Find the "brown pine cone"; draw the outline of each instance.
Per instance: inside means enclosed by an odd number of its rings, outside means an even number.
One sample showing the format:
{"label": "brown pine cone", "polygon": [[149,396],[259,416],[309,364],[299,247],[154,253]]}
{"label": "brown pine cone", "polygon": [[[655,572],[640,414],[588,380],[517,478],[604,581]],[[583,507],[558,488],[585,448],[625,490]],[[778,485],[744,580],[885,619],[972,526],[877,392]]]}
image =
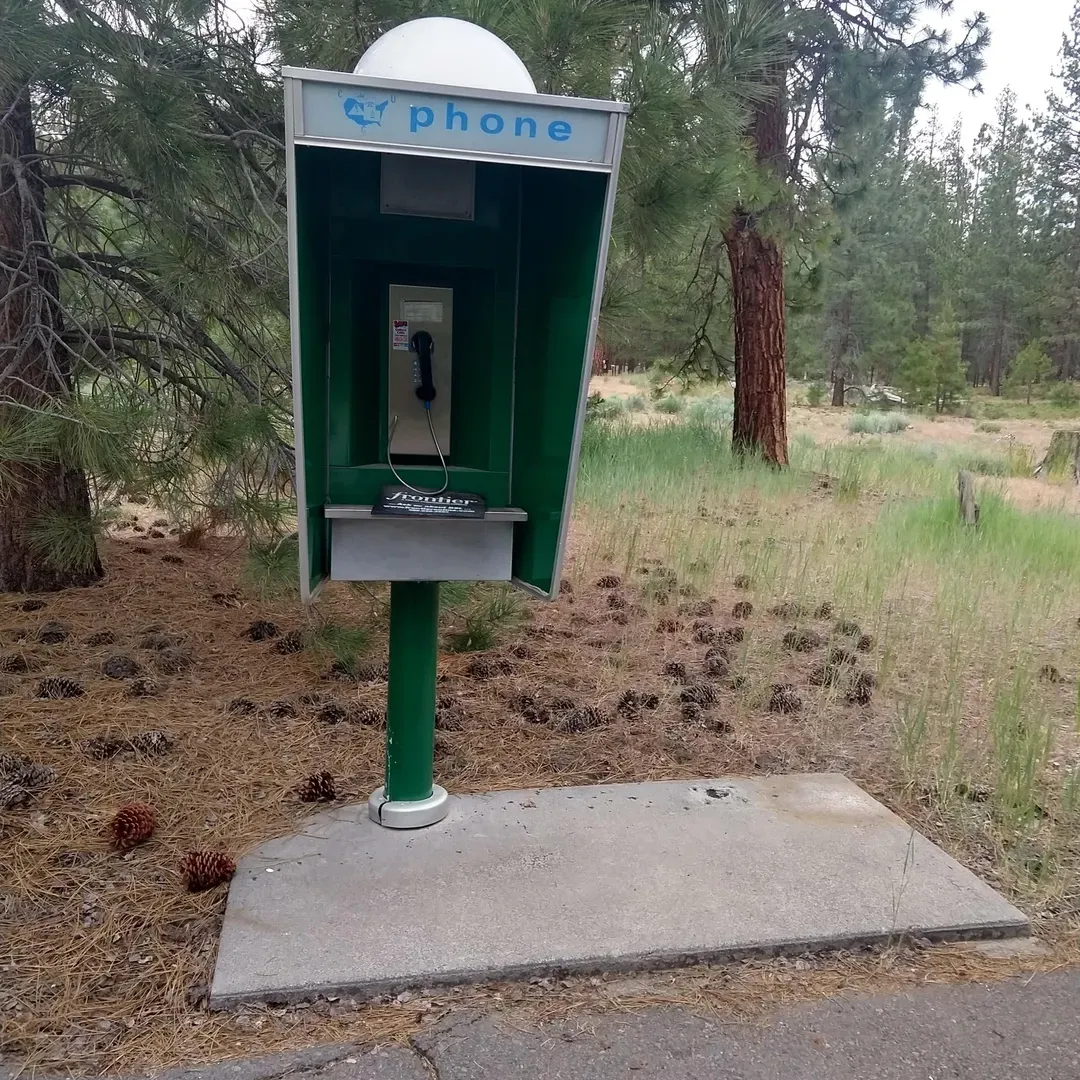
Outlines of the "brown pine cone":
{"label": "brown pine cone", "polygon": [[180,869],[186,887],[189,892],[196,892],[208,890],[229,881],[236,871],[236,861],[226,853],[206,850],[189,851],[182,860]]}
{"label": "brown pine cone", "polygon": [[109,829],[113,845],[121,850],[127,850],[149,839],[155,830],[156,822],[155,812],[152,806],[142,803],[131,803],[122,807],[112,819]]}
{"label": "brown pine cone", "polygon": [[301,801],[308,802],[331,801],[336,797],[336,790],[333,775],[328,770],[324,770],[307,777],[297,788],[297,793]]}

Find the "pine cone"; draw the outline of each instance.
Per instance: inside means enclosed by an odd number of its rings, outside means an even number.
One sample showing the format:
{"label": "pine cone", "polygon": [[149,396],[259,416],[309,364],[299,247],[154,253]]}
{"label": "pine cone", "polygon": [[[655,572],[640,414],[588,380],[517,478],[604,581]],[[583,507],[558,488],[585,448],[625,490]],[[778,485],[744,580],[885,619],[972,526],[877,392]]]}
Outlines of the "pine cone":
{"label": "pine cone", "polygon": [[775,684],[771,689],[770,697],[768,705],[769,711],[788,714],[800,712],[802,708],[802,699],[790,684]]}
{"label": "pine cone", "polygon": [[226,707],[227,713],[234,715],[250,715],[256,712],[257,706],[251,699],[244,697],[237,697],[230,700]]}
{"label": "pine cone", "polygon": [[168,647],[161,650],[155,660],[155,664],[160,674],[171,675],[178,674],[192,666],[194,662],[194,657],[188,649],[181,647]]}
{"label": "pine cone", "polygon": [[26,612],[31,612],[43,609],[46,606],[45,601],[37,598],[28,598],[19,605],[19,610]]}
{"label": "pine cone", "polygon": [[796,619],[801,618],[808,614],[806,606],[800,602],[796,601],[785,601],[776,605],[769,609],[769,614],[781,619]]}
{"label": "pine cone", "polygon": [[104,630],[93,633],[83,640],[84,645],[91,648],[107,645],[115,644],[117,640],[115,633],[109,630]]}
{"label": "pine cone", "polygon": [[715,704],[717,700],[717,693],[715,687],[708,683],[698,683],[686,687],[681,691],[680,700],[684,703],[692,703],[701,706],[709,706]]}
{"label": "pine cone", "polygon": [[384,728],[386,724],[385,711],[370,706],[362,705],[350,710],[348,714],[348,720],[361,725],[374,728]]}
{"label": "pine cone", "polygon": [[0,672],[7,674],[26,674],[30,669],[30,665],[25,657],[22,654],[14,653],[0,656]]}
{"label": "pine cone", "polygon": [[56,621],[49,621],[44,624],[38,632],[37,639],[40,643],[49,645],[58,644],[66,640],[70,634],[70,628],[64,624]]}
{"label": "pine cone", "polygon": [[594,706],[585,706],[571,710],[558,725],[558,730],[564,733],[578,734],[604,725],[610,722],[610,717],[602,710]]}
{"label": "pine cone", "polygon": [[877,681],[873,673],[864,671],[859,673],[854,679],[847,695],[847,701],[852,704],[865,705],[871,702]]}
{"label": "pine cone", "polygon": [[320,708],[317,715],[317,719],[321,722],[327,724],[337,724],[346,720],[348,716],[346,708],[339,703],[334,701],[329,701]]}
{"label": "pine cone", "polygon": [[836,685],[842,679],[842,672],[841,668],[832,663],[825,663],[814,667],[809,674],[810,685],[828,687]]}
{"label": "pine cone", "polygon": [[618,575],[610,574],[601,577],[597,582],[597,587],[603,589],[614,589],[619,587],[622,583],[621,579]]}
{"label": "pine cone", "polygon": [[20,754],[0,753],[0,778],[10,778],[16,776],[32,764],[30,759]]}
{"label": "pine cone", "polygon": [[785,633],[782,640],[785,647],[795,652],[807,652],[819,647],[823,644],[822,636],[812,629],[806,628],[796,628]]}
{"label": "pine cone", "polygon": [[726,656],[722,654],[707,657],[704,663],[704,670],[706,674],[712,677],[721,678],[725,676],[729,673],[729,664]]}
{"label": "pine cone", "polygon": [[63,676],[50,676],[43,679],[39,684],[36,696],[40,699],[68,699],[82,696],[85,691],[81,683],[74,679]]}
{"label": "pine cone", "polygon": [[689,722],[701,725],[704,721],[704,711],[701,705],[693,702],[684,702],[681,706],[681,713],[684,719]]}
{"label": "pine cone", "polygon": [[55,770],[48,766],[38,765],[32,762],[26,764],[23,768],[17,771],[11,778],[28,790],[35,793],[52,784],[55,779]]}
{"label": "pine cone", "polygon": [[274,647],[277,652],[284,655],[296,654],[304,649],[304,636],[301,630],[291,630],[284,634],[276,643]]}
{"label": "pine cone", "polygon": [[835,611],[833,603],[829,601],[825,601],[815,610],[814,617],[821,620],[828,619],[832,617]]}
{"label": "pine cone", "polygon": [[25,805],[31,797],[31,792],[15,780],[0,780],[0,811],[8,810]]}
{"label": "pine cone", "polygon": [[834,625],[834,629],[836,633],[843,636],[856,637],[861,636],[861,628],[857,622],[849,619],[840,619]]}
{"label": "pine cone", "polygon": [[332,801],[336,796],[336,790],[333,776],[328,770],[324,770],[307,777],[297,788],[297,793],[301,801],[306,802]]}
{"label": "pine cone", "polygon": [[149,839],[155,830],[156,820],[153,807],[143,803],[130,803],[121,808],[112,819],[109,829],[113,845],[121,850],[127,850]]}
{"label": "pine cone", "polygon": [[161,556],[161,560],[162,562],[174,565],[182,565],[184,561],[181,556],[171,553],[166,553]]}
{"label": "pine cone", "polygon": [[749,601],[739,601],[733,606],[732,613],[733,617],[739,619],[745,619],[750,617],[753,612],[753,604]]}
{"label": "pine cone", "polygon": [[614,610],[622,610],[628,607],[628,602],[625,597],[618,593],[612,591],[607,598],[607,606]]}
{"label": "pine cone", "polygon": [[746,574],[739,574],[734,579],[733,584],[735,588],[744,589],[750,589],[752,586],[752,580],[750,576]]}
{"label": "pine cone", "polygon": [[85,740],[82,744],[83,751],[88,756],[97,760],[109,760],[123,751],[131,748],[129,741],[107,736],[95,736]]}
{"label": "pine cone", "polygon": [[718,633],[716,640],[719,644],[724,645],[737,644],[744,640],[746,632],[744,626],[734,626],[726,628]]}
{"label": "pine cone", "polygon": [[147,676],[143,676],[134,679],[128,686],[125,692],[126,696],[133,697],[149,697],[156,696],[159,692],[159,687],[156,681],[151,677]]}
{"label": "pine cone", "polygon": [[190,892],[198,892],[207,890],[230,881],[236,870],[236,861],[226,853],[215,851],[197,850],[188,852],[182,860],[180,870],[186,889]]}
{"label": "pine cone", "polygon": [[153,755],[165,754],[172,748],[173,740],[166,732],[159,730],[153,730],[138,734],[131,739],[130,746],[135,751]]}
{"label": "pine cone", "polygon": [[263,711],[269,718],[276,719],[296,718],[297,712],[296,707],[290,702],[286,700],[277,700],[269,703]]}
{"label": "pine cone", "polygon": [[662,673],[666,676],[677,681],[684,681],[687,676],[687,670],[685,664],[680,661],[670,661],[664,665]]}
{"label": "pine cone", "polygon": [[617,707],[617,711],[621,714],[633,719],[640,717],[641,700],[642,696],[636,689],[627,689],[620,697]]}
{"label": "pine cone", "polygon": [[134,678],[140,673],[140,665],[131,658],[123,654],[112,654],[102,663],[101,672],[106,677],[118,680]]}
{"label": "pine cone", "polygon": [[498,674],[498,670],[491,660],[485,657],[476,657],[469,662],[466,668],[466,674],[474,679],[485,680],[493,677]]}
{"label": "pine cone", "polygon": [[717,640],[717,629],[708,623],[695,627],[693,634],[694,641],[701,644],[710,644]]}
{"label": "pine cone", "polygon": [[355,681],[362,683],[373,683],[387,680],[389,674],[388,665],[384,663],[366,663],[357,666],[355,670]]}
{"label": "pine cone", "polygon": [[275,623],[265,620],[255,620],[242,635],[247,637],[254,642],[258,642],[270,639],[276,637],[279,631]]}

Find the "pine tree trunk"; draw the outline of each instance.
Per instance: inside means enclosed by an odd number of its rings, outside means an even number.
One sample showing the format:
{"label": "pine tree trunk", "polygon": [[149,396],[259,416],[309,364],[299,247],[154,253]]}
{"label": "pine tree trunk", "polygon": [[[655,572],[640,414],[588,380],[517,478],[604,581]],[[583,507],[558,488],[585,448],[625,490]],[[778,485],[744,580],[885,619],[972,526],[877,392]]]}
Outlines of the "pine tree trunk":
{"label": "pine tree trunk", "polygon": [[[737,207],[724,237],[731,269],[736,383],[733,428],[733,446],[737,451],[757,453],[776,466],[787,465],[786,404],[786,319],[783,251],[777,238],[761,232],[758,216],[747,208]],[[787,173],[785,80],[787,71],[780,64],[772,74],[775,94],[755,108],[750,134],[754,142],[757,162],[783,183]],[[781,11],[783,4],[774,0],[774,6]]]}
{"label": "pine tree trunk", "polygon": [[[0,424],[21,424],[30,411],[71,395],[71,369],[68,354],[58,343],[62,325],[57,281],[47,243],[44,188],[35,154],[36,149],[29,88],[11,83],[0,73]],[[0,591],[40,591],[89,584],[103,574],[96,554],[81,566],[60,569],[30,542],[34,523],[55,516],[90,524],[90,502],[86,476],[59,461],[46,459],[30,464],[5,463],[0,484]]]}
{"label": "pine tree trunk", "polygon": [[846,387],[846,380],[842,374],[837,374],[834,378],[833,382],[831,406],[841,407],[845,405],[846,401],[845,395]]}

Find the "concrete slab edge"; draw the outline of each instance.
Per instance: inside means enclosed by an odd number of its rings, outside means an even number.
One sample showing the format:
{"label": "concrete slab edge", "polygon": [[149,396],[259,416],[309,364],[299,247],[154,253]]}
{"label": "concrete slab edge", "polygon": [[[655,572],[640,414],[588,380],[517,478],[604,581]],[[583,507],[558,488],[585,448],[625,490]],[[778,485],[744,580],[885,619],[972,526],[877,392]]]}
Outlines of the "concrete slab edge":
{"label": "concrete slab edge", "polygon": [[212,987],[208,1004],[211,1011],[224,1011],[252,1002],[294,1003],[329,995],[374,998],[422,988],[492,982],[511,982],[558,974],[634,973],[707,964],[733,963],[746,960],[871,948],[923,939],[934,944],[1011,939],[1028,936],[1032,932],[1028,918],[927,929],[914,927],[899,931],[835,935],[812,939],[779,940],[681,953],[658,953],[592,958],[472,970],[464,969],[423,977],[351,983],[347,981],[282,988],[262,992],[216,993]]}

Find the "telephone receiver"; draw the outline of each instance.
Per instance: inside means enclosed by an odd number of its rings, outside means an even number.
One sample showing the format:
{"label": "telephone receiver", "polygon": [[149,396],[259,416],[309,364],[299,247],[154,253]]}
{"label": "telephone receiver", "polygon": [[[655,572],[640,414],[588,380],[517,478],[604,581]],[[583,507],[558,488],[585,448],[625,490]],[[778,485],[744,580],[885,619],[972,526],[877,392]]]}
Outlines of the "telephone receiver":
{"label": "telephone receiver", "polygon": [[417,354],[420,377],[419,383],[414,390],[416,395],[428,408],[437,395],[433,380],[432,361],[434,342],[432,337],[427,331],[418,331],[412,335],[410,342],[410,350]]}

